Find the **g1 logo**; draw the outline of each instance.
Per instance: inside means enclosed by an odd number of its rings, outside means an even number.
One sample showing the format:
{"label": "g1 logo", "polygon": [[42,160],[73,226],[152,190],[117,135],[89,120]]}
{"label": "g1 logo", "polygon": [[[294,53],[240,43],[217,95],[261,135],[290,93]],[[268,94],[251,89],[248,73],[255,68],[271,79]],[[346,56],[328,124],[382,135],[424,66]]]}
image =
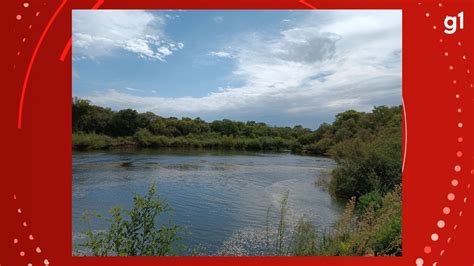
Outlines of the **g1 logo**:
{"label": "g1 logo", "polygon": [[447,34],[453,34],[456,32],[457,28],[457,20],[459,17],[459,28],[462,29],[464,28],[464,14],[465,13],[461,12],[456,15],[458,16],[446,16],[445,20],[444,21],[444,25],[446,29],[443,31]]}

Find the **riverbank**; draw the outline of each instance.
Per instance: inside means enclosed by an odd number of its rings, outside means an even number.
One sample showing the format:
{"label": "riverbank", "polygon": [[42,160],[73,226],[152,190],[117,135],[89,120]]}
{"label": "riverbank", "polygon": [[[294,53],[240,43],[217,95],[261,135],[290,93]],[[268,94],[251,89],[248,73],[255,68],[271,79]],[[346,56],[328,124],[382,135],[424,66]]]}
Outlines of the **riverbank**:
{"label": "riverbank", "polygon": [[186,117],[179,119],[175,117],[166,118],[150,112],[140,113],[131,109],[116,111],[91,104],[86,100],[75,98],[72,104],[72,128],[73,132],[72,141],[73,149],[89,150],[131,146],[150,147],[184,147],[262,151],[275,150],[289,150],[308,154],[323,155],[328,153],[338,144],[345,145],[347,141],[359,140],[366,142],[372,140],[383,131],[392,128],[401,129],[401,106],[395,106],[391,107],[383,106],[374,107],[372,112],[367,113],[350,110],[337,114],[332,124],[323,123],[315,130],[298,125],[292,127],[272,126],[262,122],[248,121],[235,121],[226,119],[207,122],[198,117],[193,119]]}
{"label": "riverbank", "polygon": [[227,136],[209,135],[199,136],[191,135],[180,137],[175,137],[157,136],[149,134],[145,131],[140,131],[133,136],[119,137],[112,137],[105,135],[101,135],[93,133],[72,133],[72,146],[73,150],[89,151],[94,150],[104,150],[122,148],[176,148],[199,149],[216,149],[229,150],[252,151],[288,151],[305,154],[305,150],[293,140],[289,140],[280,138],[273,138],[267,137],[251,138]]}

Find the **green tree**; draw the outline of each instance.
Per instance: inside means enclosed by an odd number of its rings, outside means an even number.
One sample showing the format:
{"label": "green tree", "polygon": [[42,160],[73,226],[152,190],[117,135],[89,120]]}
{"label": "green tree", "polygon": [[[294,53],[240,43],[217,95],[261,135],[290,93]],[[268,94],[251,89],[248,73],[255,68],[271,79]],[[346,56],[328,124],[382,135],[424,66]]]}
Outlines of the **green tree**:
{"label": "green tree", "polygon": [[139,122],[138,118],[139,118],[137,111],[130,109],[125,109],[117,112],[112,118],[109,129],[109,134],[113,136],[132,136],[136,132],[139,127]]}

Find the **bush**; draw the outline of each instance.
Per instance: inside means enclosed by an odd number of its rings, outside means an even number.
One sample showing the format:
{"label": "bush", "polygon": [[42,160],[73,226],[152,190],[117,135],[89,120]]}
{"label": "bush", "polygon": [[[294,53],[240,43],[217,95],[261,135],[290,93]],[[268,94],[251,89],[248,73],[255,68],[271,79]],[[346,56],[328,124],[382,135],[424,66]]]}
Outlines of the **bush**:
{"label": "bush", "polygon": [[[269,210],[267,214],[266,243],[267,255],[290,256],[364,256],[371,255],[388,256],[401,255],[401,230],[402,222],[401,213],[402,203],[400,186],[397,186],[380,199],[380,205],[376,209],[373,204],[369,204],[365,209],[359,206],[361,201],[356,201],[355,196],[349,200],[343,213],[331,229],[325,232],[320,232],[316,226],[301,218],[296,225],[290,228],[287,221],[287,208],[288,193],[283,196],[280,208],[278,225],[275,231],[270,229],[268,220]],[[366,198],[378,198],[375,193],[366,195]]]}
{"label": "bush", "polygon": [[329,149],[334,145],[334,142],[329,138],[324,138],[315,143],[303,146],[303,150],[307,153],[320,155],[324,155],[328,153]]}
{"label": "bush", "polygon": [[[109,228],[103,232],[95,233],[91,230],[85,231],[86,241],[82,246],[90,250],[93,256],[107,256],[111,255],[122,256],[158,256],[171,255],[176,241],[178,240],[177,235],[179,228],[175,225],[165,225],[157,226],[158,222],[157,219],[163,214],[171,210],[166,202],[157,197],[154,185],[149,188],[147,195],[143,196],[135,195],[133,199],[134,205],[132,209],[128,211],[122,211],[119,207],[110,209],[112,217]],[[83,218],[89,222],[91,217],[87,213]]]}
{"label": "bush", "polygon": [[333,171],[329,187],[331,192],[338,197],[345,199],[349,199],[353,196],[359,197],[374,190],[380,191],[383,194],[391,190],[396,186],[401,183],[401,168],[402,164],[401,155],[401,131],[397,129],[390,129],[390,130],[380,132],[376,138],[367,142],[358,139],[345,141],[337,144],[330,151],[331,156],[335,159],[338,164]]}
{"label": "bush", "polygon": [[247,140],[247,146],[246,144],[247,149],[252,150],[261,150],[262,148],[261,144],[259,140],[259,139],[252,138],[252,139]]}
{"label": "bush", "polygon": [[376,210],[380,208],[382,204],[383,198],[379,191],[374,190],[360,197],[359,196],[358,202],[357,209],[359,213],[363,213],[370,208]]}
{"label": "bush", "polygon": [[110,147],[113,139],[107,136],[95,134],[74,133],[72,136],[72,148],[75,149],[81,150],[96,149],[106,149]]}
{"label": "bush", "polygon": [[374,212],[375,225],[372,228],[372,233],[368,244],[373,250],[376,255],[402,255],[402,237],[401,233],[402,227],[402,202],[401,187],[397,186],[393,191],[388,193],[383,199],[381,207]]}
{"label": "bush", "polygon": [[[401,197],[401,187],[398,186],[392,191],[386,194],[383,198],[380,208],[376,210],[372,207],[368,207],[365,211],[356,216],[351,210],[349,215],[345,218],[340,219],[352,222],[345,222],[347,229],[343,235],[340,231],[328,237],[330,244],[322,249],[322,253],[329,255],[357,255],[361,256],[368,255],[401,255],[401,208],[402,204]],[[345,214],[348,213],[348,209],[358,208],[353,199],[352,204],[347,206]],[[334,249],[334,247],[339,247],[339,249]]]}
{"label": "bush", "polygon": [[145,147],[153,146],[151,145],[154,144],[153,139],[154,135],[152,135],[148,129],[141,129],[134,134],[134,138],[140,146]]}
{"label": "bush", "polygon": [[287,206],[288,194],[285,194],[281,202],[278,225],[275,231],[269,228],[268,213],[267,214],[266,242],[267,250],[267,255],[290,256],[321,256],[388,255],[401,255],[401,190],[398,186],[394,191],[387,194],[382,200],[378,211],[371,206],[356,215],[356,210],[360,208],[354,197],[349,200],[343,213],[331,229],[325,232],[320,232],[316,226],[302,218],[296,224],[290,229],[287,220]]}

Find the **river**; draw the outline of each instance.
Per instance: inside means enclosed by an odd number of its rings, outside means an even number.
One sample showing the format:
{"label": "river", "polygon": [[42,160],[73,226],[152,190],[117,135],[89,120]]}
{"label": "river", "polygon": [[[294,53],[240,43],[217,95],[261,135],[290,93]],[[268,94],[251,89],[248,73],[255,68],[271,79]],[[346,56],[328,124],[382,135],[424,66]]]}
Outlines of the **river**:
{"label": "river", "polygon": [[[82,232],[88,228],[81,218],[85,210],[93,211],[106,216],[110,207],[119,206],[129,210],[132,206],[132,198],[135,193],[145,194],[150,185],[154,183],[161,198],[165,199],[175,211],[163,218],[183,227],[183,241],[186,246],[197,248],[200,255],[258,255],[252,247],[239,247],[260,239],[266,225],[268,208],[270,208],[270,220],[272,225],[278,222],[278,212],[283,195],[288,191],[288,218],[290,226],[302,217],[312,222],[322,230],[327,229],[336,221],[341,212],[341,206],[333,200],[327,192],[314,184],[321,175],[326,174],[335,166],[335,162],[329,158],[297,155],[289,153],[262,153],[250,152],[156,149],[154,150],[127,150],[88,152],[73,152],[73,211],[72,215],[73,227],[73,243],[76,247],[84,238]],[[94,219],[91,225],[93,231],[107,229],[107,221]]]}

